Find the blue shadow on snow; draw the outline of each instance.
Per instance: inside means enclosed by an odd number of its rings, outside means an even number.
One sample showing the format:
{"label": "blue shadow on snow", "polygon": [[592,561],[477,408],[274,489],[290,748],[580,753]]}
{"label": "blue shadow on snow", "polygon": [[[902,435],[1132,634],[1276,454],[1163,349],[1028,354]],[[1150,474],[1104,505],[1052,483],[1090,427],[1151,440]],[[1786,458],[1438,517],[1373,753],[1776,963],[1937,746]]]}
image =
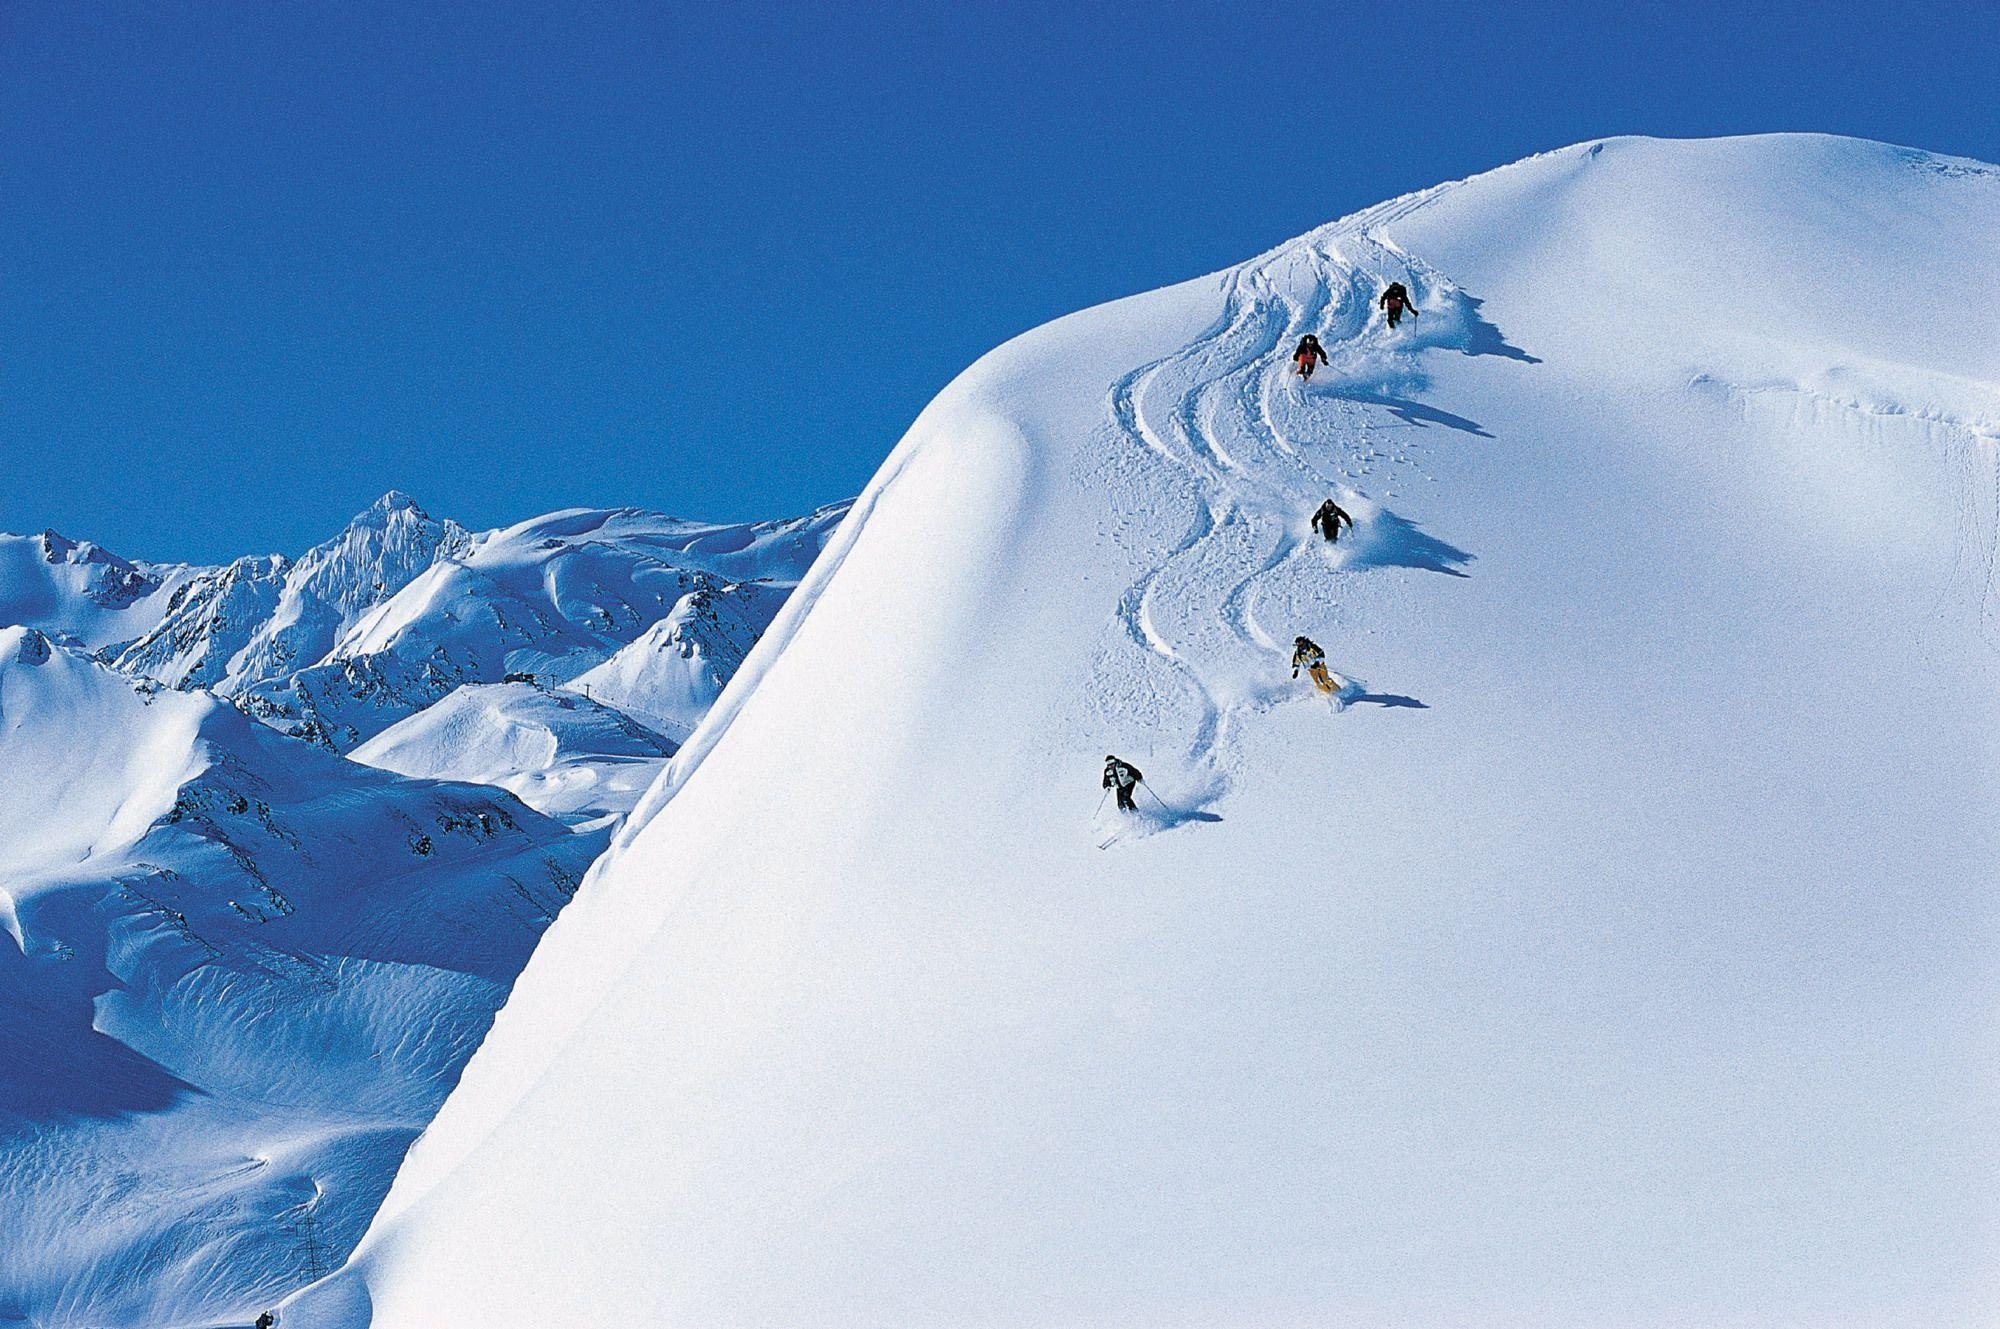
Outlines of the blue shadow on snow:
{"label": "blue shadow on snow", "polygon": [[1337,551],[1345,554],[1346,566],[1356,569],[1393,566],[1433,571],[1456,577],[1468,576],[1461,569],[1475,559],[1474,555],[1426,533],[1414,522],[1383,509],[1365,522],[1358,522],[1350,534],[1337,545]]}
{"label": "blue shadow on snow", "polygon": [[1373,704],[1391,708],[1429,709],[1428,704],[1418,699],[1403,694],[1363,693],[1350,699],[1348,705]]}

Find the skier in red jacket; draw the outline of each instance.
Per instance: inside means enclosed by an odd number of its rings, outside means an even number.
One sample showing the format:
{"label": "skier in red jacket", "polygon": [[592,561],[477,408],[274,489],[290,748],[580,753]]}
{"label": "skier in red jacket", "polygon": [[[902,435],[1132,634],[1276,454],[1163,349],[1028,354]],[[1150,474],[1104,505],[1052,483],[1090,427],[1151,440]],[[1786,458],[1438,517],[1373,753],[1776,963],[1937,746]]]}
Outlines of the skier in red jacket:
{"label": "skier in red jacket", "polygon": [[1377,299],[1386,316],[1388,326],[1393,329],[1397,326],[1403,313],[1408,311],[1413,317],[1419,314],[1404,283],[1392,281]]}
{"label": "skier in red jacket", "polygon": [[1307,333],[1302,337],[1292,357],[1297,367],[1296,372],[1304,379],[1309,380],[1314,371],[1316,364],[1328,363],[1328,357],[1314,333]]}

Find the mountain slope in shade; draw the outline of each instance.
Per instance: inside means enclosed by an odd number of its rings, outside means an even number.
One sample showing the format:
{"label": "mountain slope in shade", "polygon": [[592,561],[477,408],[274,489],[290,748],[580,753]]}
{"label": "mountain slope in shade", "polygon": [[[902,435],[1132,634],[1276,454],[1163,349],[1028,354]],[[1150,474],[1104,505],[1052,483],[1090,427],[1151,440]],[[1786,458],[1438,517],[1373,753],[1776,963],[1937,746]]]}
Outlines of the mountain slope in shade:
{"label": "mountain slope in shade", "polygon": [[[414,1329],[638,1323],[711,1326],[1988,1325],[2000,1314],[1993,1277],[1997,775],[1996,439],[2000,437],[2000,169],[1850,139],[1783,137],[1591,143],[1368,209],[1222,274],[1062,319],[986,356],[929,406],[543,946],[347,1267],[289,1304],[286,1325]],[[1107,750],[1146,769],[1141,815],[1092,814]],[[1337,705],[1288,677],[1293,636],[1314,637],[1351,684]],[[1374,305],[1389,280],[1408,284],[1420,312],[1391,333]],[[1331,548],[1305,520],[1330,495],[1355,519]],[[1305,386],[1286,360],[1310,330],[1332,362]]]}
{"label": "mountain slope in shade", "polygon": [[24,628],[0,632],[0,926],[0,1129],[0,1321],[77,1326],[247,1324],[260,1307],[335,1262],[361,1233],[401,1154],[449,1089],[529,951],[605,842],[603,829],[577,835],[491,788],[394,777],[283,737],[209,696],[130,679]]}
{"label": "mountain slope in shade", "polygon": [[179,589],[211,569],[130,562],[90,542],[71,540],[50,530],[37,535],[21,536],[0,533],[0,625],[25,625],[87,650],[117,650],[153,629]]}

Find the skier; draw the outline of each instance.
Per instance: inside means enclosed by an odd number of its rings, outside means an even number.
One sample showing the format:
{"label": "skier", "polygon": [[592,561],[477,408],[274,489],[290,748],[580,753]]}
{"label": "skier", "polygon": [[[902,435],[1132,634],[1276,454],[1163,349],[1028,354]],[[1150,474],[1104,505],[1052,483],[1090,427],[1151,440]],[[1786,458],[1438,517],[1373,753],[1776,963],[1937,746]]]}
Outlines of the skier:
{"label": "skier", "polygon": [[1306,637],[1301,635],[1295,638],[1295,647],[1292,659],[1292,678],[1297,679],[1301,666],[1305,667],[1312,681],[1321,693],[1332,695],[1340,691],[1340,686],[1326,669],[1324,651]]}
{"label": "skier", "polygon": [[1311,517],[1311,525],[1314,530],[1320,532],[1329,543],[1336,543],[1341,522],[1345,522],[1350,531],[1354,528],[1351,516],[1337,505],[1334,499],[1328,497]]}
{"label": "skier", "polygon": [[254,1329],[272,1329],[275,1323],[275,1318],[271,1311],[267,1310],[261,1313],[255,1322]]}
{"label": "skier", "polygon": [[1316,364],[1328,363],[1328,358],[1316,335],[1309,332],[1302,337],[1292,357],[1296,365],[1296,371],[1302,379],[1309,380],[1313,374]]}
{"label": "skier", "polygon": [[1102,782],[1103,788],[1116,790],[1118,809],[1125,811],[1136,811],[1133,791],[1144,777],[1138,768],[1112,755],[1107,755]]}
{"label": "skier", "polygon": [[1397,327],[1403,313],[1407,311],[1414,317],[1419,315],[1404,284],[1398,281],[1390,283],[1378,298],[1378,304],[1385,313],[1390,329]]}

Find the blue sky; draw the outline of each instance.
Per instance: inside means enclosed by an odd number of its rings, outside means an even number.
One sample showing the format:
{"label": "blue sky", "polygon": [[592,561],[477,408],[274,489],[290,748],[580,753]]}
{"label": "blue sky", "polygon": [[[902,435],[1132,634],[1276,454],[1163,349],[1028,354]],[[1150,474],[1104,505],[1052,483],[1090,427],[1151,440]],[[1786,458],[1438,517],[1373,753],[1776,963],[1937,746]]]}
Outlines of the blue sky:
{"label": "blue sky", "polygon": [[789,514],[856,491],[928,398],[992,344],[1072,309],[1224,267],[1357,206],[1581,139],[1631,131],[1679,136],[1812,128],[2000,160],[1995,5],[1679,4],[1634,7],[1410,0],[1398,4],[884,5],[339,2],[8,3],[0,26],[0,529],[58,528],[140,558],[212,560],[251,551],[299,552],[391,486],[476,527],[565,506],[635,504],[717,519]]}

